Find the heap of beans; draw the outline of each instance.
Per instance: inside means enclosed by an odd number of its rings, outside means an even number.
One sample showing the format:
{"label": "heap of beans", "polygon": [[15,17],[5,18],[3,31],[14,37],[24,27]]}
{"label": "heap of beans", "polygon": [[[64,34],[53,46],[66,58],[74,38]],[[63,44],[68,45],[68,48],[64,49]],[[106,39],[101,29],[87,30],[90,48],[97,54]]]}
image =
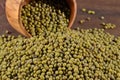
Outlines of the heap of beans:
{"label": "heap of beans", "polygon": [[23,7],[21,11],[21,17],[23,24],[24,27],[25,25],[25,29],[33,36],[37,35],[41,32],[47,30],[51,31],[50,30],[53,32],[54,30],[54,32],[59,31],[56,29],[60,28],[67,27],[69,22],[70,10],[68,5],[65,0],[32,0],[28,5],[24,6]]}
{"label": "heap of beans", "polygon": [[[35,7],[43,3],[40,5],[45,5],[45,3],[42,2],[46,2],[46,5],[47,6],[44,10],[48,9],[52,5],[54,1],[59,1],[63,2],[60,0],[53,0],[50,5],[47,4],[50,3],[50,0],[42,0],[38,1],[39,3],[36,3],[36,0],[23,7],[25,11],[27,6],[27,10],[28,10],[27,16],[23,15],[20,17],[24,18],[23,20],[23,24],[26,25],[25,27],[29,33],[30,33],[34,36],[30,38],[25,38],[20,36],[16,37],[10,35],[6,36],[7,35],[1,35],[0,38],[0,80],[120,80],[120,37],[113,37],[115,36],[108,34],[110,33],[105,33],[103,29],[88,29],[86,30],[82,29],[72,30],[67,28],[68,22],[69,22],[66,16],[67,14],[61,17],[61,21],[60,19],[54,19],[56,20],[54,21],[59,20],[57,24],[55,24],[51,19],[52,24],[45,22],[48,20],[45,20],[44,25],[43,25],[38,24],[39,20],[38,18],[38,22],[35,18],[35,16],[40,17],[34,14],[37,14],[36,9],[41,10],[41,9]],[[30,6],[34,4],[36,4],[36,6],[34,5],[35,11],[34,10],[33,8],[32,11]],[[51,11],[55,13],[54,10],[57,10],[53,7],[51,7]],[[59,15],[55,15],[56,18],[60,17]],[[47,14],[43,11],[43,16]],[[59,23],[59,21],[63,22],[64,24]],[[49,17],[48,16],[44,17],[49,19]],[[33,19],[31,19],[32,17],[30,16],[34,16]],[[61,10],[59,14],[62,14]],[[24,19],[26,19],[26,22],[24,22]],[[23,13],[24,11],[22,11],[22,15]],[[37,30],[41,30],[40,32]],[[26,10],[25,13],[23,14],[26,14]],[[40,12],[39,15],[41,15]],[[27,23],[30,22],[29,24]]]}

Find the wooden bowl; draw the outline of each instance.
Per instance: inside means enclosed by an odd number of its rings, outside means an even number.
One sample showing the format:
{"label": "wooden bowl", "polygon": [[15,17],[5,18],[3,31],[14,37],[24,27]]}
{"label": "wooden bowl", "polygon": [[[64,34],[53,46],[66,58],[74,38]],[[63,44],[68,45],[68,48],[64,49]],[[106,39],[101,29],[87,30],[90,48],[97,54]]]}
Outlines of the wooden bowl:
{"label": "wooden bowl", "polygon": [[[30,0],[6,0],[5,6],[6,16],[8,21],[13,28],[22,34],[27,37],[31,37],[31,36],[25,29],[22,23],[20,18],[20,14],[22,6],[28,4]],[[76,15],[77,11],[77,7],[76,0],[66,0],[69,6],[70,6],[71,12],[70,17],[70,21],[68,27],[71,28],[74,22]]]}

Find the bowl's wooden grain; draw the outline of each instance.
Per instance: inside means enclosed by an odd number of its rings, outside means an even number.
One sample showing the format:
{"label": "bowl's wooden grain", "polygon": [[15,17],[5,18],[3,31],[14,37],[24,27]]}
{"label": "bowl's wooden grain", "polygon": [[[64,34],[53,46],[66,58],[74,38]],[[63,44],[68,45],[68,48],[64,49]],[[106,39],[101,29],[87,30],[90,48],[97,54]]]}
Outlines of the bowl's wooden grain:
{"label": "bowl's wooden grain", "polygon": [[[5,8],[6,14],[6,18],[7,16],[8,21],[13,28],[25,36],[30,37],[32,36],[27,32],[22,24],[20,17],[20,11],[23,5],[27,4],[27,2],[28,4],[30,0],[6,0]],[[71,12],[70,17],[70,21],[68,27],[71,28],[74,22],[76,15],[77,11],[77,7],[76,0],[67,0],[68,5],[70,6]]]}
{"label": "bowl's wooden grain", "polygon": [[71,10],[70,21],[68,27],[71,28],[75,20],[77,12],[77,5],[76,0],[67,0],[67,2],[69,5]]}
{"label": "bowl's wooden grain", "polygon": [[5,8],[6,14],[6,18],[7,16],[8,21],[13,28],[25,36],[30,37],[31,35],[26,31],[21,22],[20,17],[20,11],[22,4],[26,3],[22,1],[24,0],[6,0]]}

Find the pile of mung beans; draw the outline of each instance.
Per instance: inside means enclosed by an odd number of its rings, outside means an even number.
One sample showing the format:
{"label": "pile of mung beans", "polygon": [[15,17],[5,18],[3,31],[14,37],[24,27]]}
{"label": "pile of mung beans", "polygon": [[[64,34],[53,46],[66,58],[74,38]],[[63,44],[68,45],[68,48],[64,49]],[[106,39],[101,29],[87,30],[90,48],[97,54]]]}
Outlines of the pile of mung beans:
{"label": "pile of mung beans", "polygon": [[21,19],[23,23],[23,26],[25,26],[25,29],[33,36],[38,35],[39,33],[44,31],[47,30],[54,32],[55,32],[59,29],[63,27],[67,27],[69,22],[70,10],[68,5],[65,0],[32,0],[28,5],[24,6],[23,7],[21,11]]}
{"label": "pile of mung beans", "polygon": [[[27,22],[29,22],[29,19],[25,20],[25,24],[23,18],[23,25],[27,25],[25,27],[33,37],[29,38],[27,38],[20,36],[16,37],[11,35],[5,34],[0,36],[0,80],[120,80],[120,37],[115,37],[115,36],[105,32],[104,29],[89,29],[83,30],[85,29],[80,29],[72,30],[68,28],[67,27],[69,20],[67,17],[62,17],[62,19],[58,19],[58,20],[63,21],[64,24],[59,23],[55,25],[51,23],[51,26],[45,22],[45,25],[35,24],[36,20],[33,19],[34,27],[31,27]],[[43,2],[46,2],[46,7],[50,0],[36,0],[31,3],[23,7],[24,11],[28,5],[30,8],[32,4],[38,5],[43,5]],[[35,16],[35,14],[33,10],[33,15],[31,10],[30,16]],[[30,17],[27,16],[23,15],[20,17],[28,18]],[[52,12],[54,12],[55,8],[51,8]],[[38,31],[39,27],[36,25],[40,25],[40,32]],[[47,6],[52,7],[53,3]],[[68,16],[68,15],[63,12],[64,16]],[[28,13],[29,15],[29,8],[27,13],[26,11],[24,14]],[[56,1],[62,1],[60,0],[53,0],[53,2]],[[60,15],[57,15],[53,17],[57,17]],[[49,19],[48,15],[45,17]],[[32,20],[31,18],[30,18],[30,24]],[[36,8],[36,5],[32,7]],[[38,1],[37,3],[35,2]],[[39,22],[38,20],[37,23]],[[47,25],[49,26],[44,26]],[[48,28],[50,27],[51,29]],[[55,28],[56,30],[53,29]]]}

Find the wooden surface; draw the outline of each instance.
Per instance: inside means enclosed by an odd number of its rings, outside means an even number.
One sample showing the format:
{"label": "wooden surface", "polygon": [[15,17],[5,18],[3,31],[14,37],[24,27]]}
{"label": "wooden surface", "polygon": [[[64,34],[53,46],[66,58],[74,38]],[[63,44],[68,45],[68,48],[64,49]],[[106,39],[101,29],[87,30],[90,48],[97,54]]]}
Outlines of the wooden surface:
{"label": "wooden surface", "polygon": [[[103,0],[77,0],[78,10],[76,19],[74,24],[73,27],[74,28],[78,27],[86,29],[89,28],[99,28],[103,27],[99,24],[104,21],[105,22],[109,22],[115,24],[116,24],[117,27],[116,28],[111,30],[107,30],[107,32],[111,32],[109,33],[113,34],[117,36],[120,35],[120,0],[111,0],[107,1]],[[18,35],[19,33],[12,28],[9,24],[6,17],[5,12],[5,1],[7,0],[0,0],[0,34],[2,34],[7,30],[11,31],[10,32],[10,34],[14,35]],[[82,7],[83,8],[85,8],[89,10],[93,10],[97,12],[96,13],[95,15],[89,15],[86,13],[81,12]],[[80,20],[83,19],[88,18],[86,17],[91,17],[91,20],[86,22],[85,24],[81,25],[79,23]],[[101,21],[99,18],[100,16],[104,16],[105,18],[105,20]]]}

